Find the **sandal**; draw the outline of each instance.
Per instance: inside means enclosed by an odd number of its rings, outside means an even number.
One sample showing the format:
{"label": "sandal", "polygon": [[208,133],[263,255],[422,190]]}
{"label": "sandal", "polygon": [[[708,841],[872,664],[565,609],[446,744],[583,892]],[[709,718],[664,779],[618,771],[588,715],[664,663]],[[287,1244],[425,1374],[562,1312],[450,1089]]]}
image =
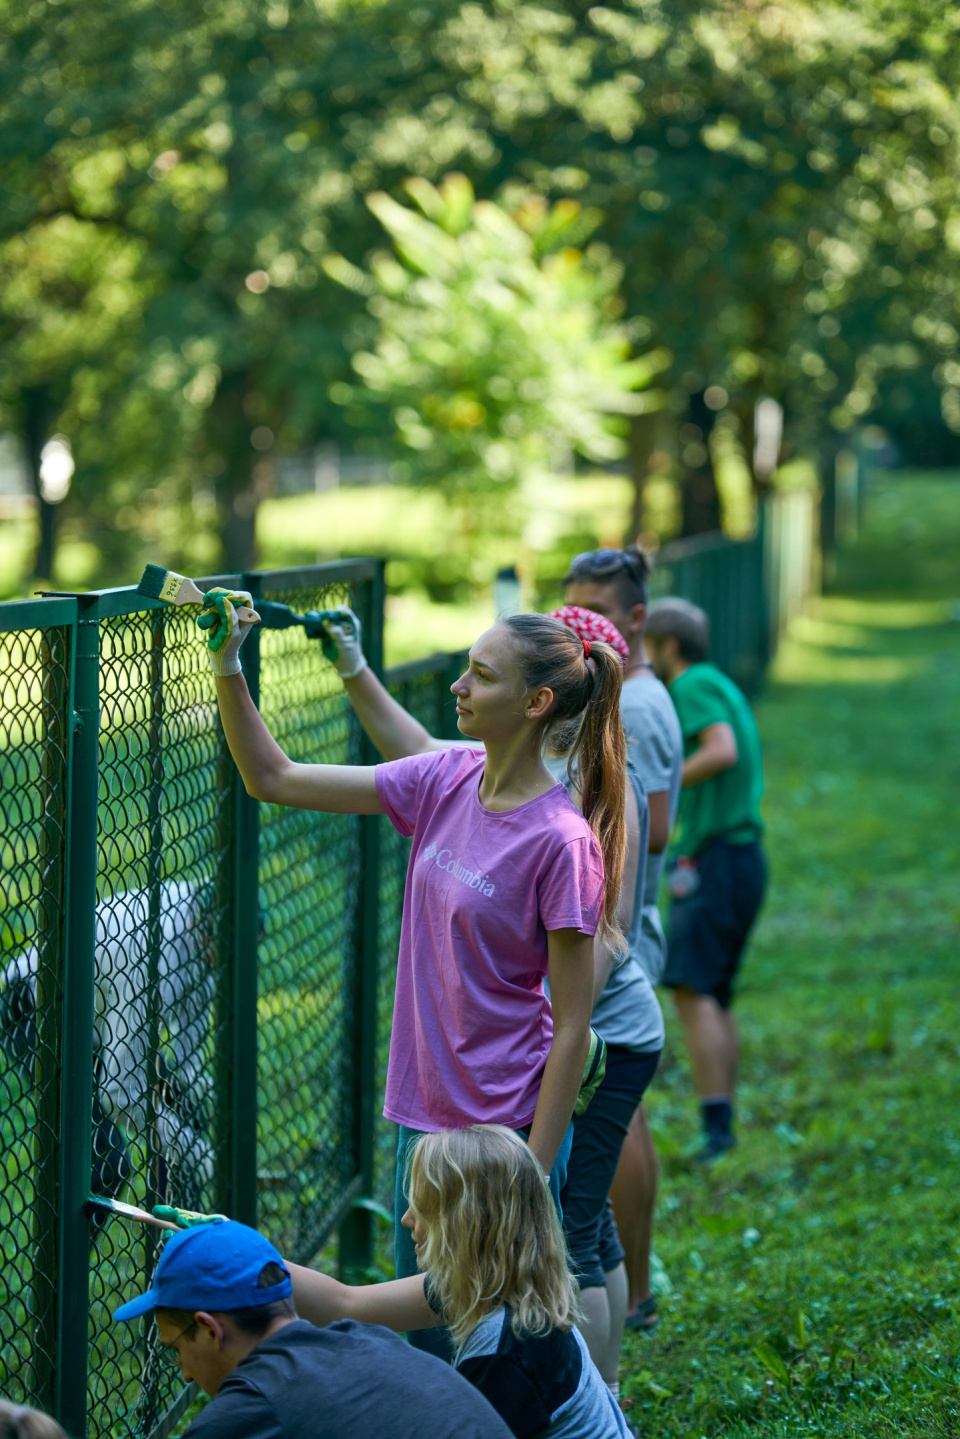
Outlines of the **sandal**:
{"label": "sandal", "polygon": [[656,1297],[652,1295],[637,1304],[635,1309],[626,1316],[625,1329],[648,1333],[652,1333],[659,1321]]}

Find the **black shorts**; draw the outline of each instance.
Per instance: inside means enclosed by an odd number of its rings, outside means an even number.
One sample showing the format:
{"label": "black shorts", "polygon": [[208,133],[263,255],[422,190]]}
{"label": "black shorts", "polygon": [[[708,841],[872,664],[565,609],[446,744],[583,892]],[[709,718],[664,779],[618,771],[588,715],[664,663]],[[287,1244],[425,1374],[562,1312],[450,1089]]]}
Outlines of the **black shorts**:
{"label": "black shorts", "polygon": [[605,1275],[618,1267],[624,1257],[608,1197],[629,1123],[656,1070],[661,1051],[638,1054],[622,1046],[609,1045],[605,1076],[585,1113],[574,1119],[573,1142],[561,1199],[563,1226],[575,1276],[581,1288],[606,1286]]}
{"label": "black shorts", "polygon": [[672,900],[667,937],[667,960],[662,982],[666,987],[682,987],[713,998],[724,1009],[732,1003],[734,981],[751,928],[761,905],[766,882],[766,863],[760,843],[735,844],[716,840],[695,856],[699,885],[690,895]]}

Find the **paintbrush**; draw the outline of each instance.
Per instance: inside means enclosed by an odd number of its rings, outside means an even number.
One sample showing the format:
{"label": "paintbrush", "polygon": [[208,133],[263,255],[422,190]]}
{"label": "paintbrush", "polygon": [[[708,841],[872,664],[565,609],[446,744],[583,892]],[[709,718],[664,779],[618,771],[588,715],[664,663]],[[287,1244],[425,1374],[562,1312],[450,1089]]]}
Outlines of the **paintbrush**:
{"label": "paintbrush", "polygon": [[86,1201],[85,1206],[86,1210],[105,1211],[121,1217],[169,1231],[179,1231],[179,1226],[172,1222],[158,1218],[144,1209],[107,1197],[92,1194]]}
{"label": "paintbrush", "polygon": [[[153,564],[147,564],[136,590],[138,594],[175,606],[194,604],[203,605],[204,594],[192,579]],[[252,622],[254,611],[247,605],[237,607],[238,619],[246,623]]]}
{"label": "paintbrush", "polygon": [[193,580],[153,564],[147,564],[137,588],[137,593],[172,605],[203,604],[203,593]]}

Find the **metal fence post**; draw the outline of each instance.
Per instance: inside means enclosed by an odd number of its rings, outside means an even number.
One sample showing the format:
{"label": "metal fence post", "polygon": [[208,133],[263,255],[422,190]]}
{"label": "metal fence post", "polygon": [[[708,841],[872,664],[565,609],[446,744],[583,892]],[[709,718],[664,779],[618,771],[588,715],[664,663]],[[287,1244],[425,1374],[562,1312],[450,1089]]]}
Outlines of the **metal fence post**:
{"label": "metal fence post", "polygon": [[[148,903],[147,926],[147,1040],[143,1081],[145,1101],[146,1179],[148,1203],[170,1202],[171,1197],[165,1191],[161,1145],[159,1137],[160,1107],[159,1091],[162,1080],[159,1070],[161,1013],[160,976],[162,936],[161,896],[163,833],[161,806],[164,780],[162,741],[165,624],[163,610],[151,615],[149,662],[150,709],[147,724],[147,747],[149,770],[147,805],[148,845],[146,859]],[[152,1273],[159,1254],[160,1234],[149,1229],[144,1232],[147,1271]]]}
{"label": "metal fence post", "polygon": [[52,1409],[56,1402],[54,1353],[57,1329],[57,1215],[61,1134],[59,1125],[60,1037],[63,1031],[63,950],[66,926],[63,908],[66,876],[65,852],[66,776],[68,769],[70,726],[70,668],[75,630],[75,620],[66,658],[61,629],[41,631],[42,705],[41,775],[43,787],[43,824],[41,833],[42,883],[37,899],[37,963],[35,1005],[34,1086],[37,1095],[33,1143],[36,1178],[34,1200],[34,1238],[36,1249],[32,1267],[34,1334],[31,1352],[34,1376],[32,1389],[41,1408]]}
{"label": "metal fence post", "polygon": [[[361,879],[354,973],[351,1041],[354,1060],[351,1088],[352,1143],[361,1185],[360,1198],[372,1201],[374,1190],[375,1124],[374,1108],[377,1090],[377,1021],[379,932],[381,817],[377,815],[361,816]],[[342,1277],[369,1266],[372,1260],[372,1213],[365,1205],[355,1204],[348,1212],[339,1230],[339,1264]],[[385,563],[378,560],[371,580],[364,629],[366,657],[376,677],[383,678],[385,587]],[[361,747],[361,764],[376,764],[379,755],[365,735]]]}
{"label": "metal fence post", "polygon": [[778,641],[779,567],[775,562],[774,543],[779,530],[773,510],[774,501],[768,497],[758,509],[756,575],[756,589],[760,615],[759,651],[761,670],[764,674],[776,650]]}
{"label": "metal fence post", "polygon": [[[220,820],[223,858],[217,875],[219,924],[217,939],[217,1032],[215,1052],[215,1116],[217,1136],[216,1207],[236,1219],[255,1227],[257,1216],[257,1145],[258,1141],[257,1072],[257,1024],[259,921],[259,804],[246,793],[239,773],[222,739],[220,775],[224,798]],[[252,629],[240,653],[243,672],[255,704],[259,704],[259,628]],[[200,582],[204,585],[221,584],[259,594],[259,577],[233,575]]]}
{"label": "metal fence post", "polygon": [[70,1434],[82,1439],[86,1432],[89,1311],[90,1224],[84,1205],[89,1192],[92,1137],[94,989],[95,981],[99,711],[99,615],[97,597],[80,596],[74,664],[73,729],[68,798],[66,915],[67,935],[63,1002],[65,1019],[62,1043],[61,1142],[56,1380],[56,1418]]}
{"label": "metal fence post", "polygon": [[[230,1057],[231,1081],[229,1183],[229,1215],[255,1228],[257,1217],[258,1065],[258,973],[260,918],[259,885],[259,803],[248,795],[238,770],[234,767],[234,792],[232,930]],[[254,627],[240,651],[243,670],[254,704],[259,707],[260,693],[259,627]],[[244,575],[242,585],[256,600],[262,591],[259,575]]]}

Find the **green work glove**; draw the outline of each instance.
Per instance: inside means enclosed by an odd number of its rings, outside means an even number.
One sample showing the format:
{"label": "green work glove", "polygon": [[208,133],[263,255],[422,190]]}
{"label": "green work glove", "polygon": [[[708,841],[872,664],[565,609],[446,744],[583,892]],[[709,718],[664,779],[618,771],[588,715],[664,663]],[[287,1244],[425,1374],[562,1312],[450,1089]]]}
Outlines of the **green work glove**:
{"label": "green work glove", "polygon": [[186,1210],[176,1206],[160,1204],[153,1206],[152,1211],[155,1218],[174,1223],[181,1229],[185,1229],[220,1220],[225,1220],[227,1216],[219,1214],[207,1214],[199,1212]]}
{"label": "green work glove", "polygon": [[322,620],[321,645],[324,655],[332,663],[341,679],[352,679],[369,666],[361,648],[361,621],[354,611],[346,605],[319,612]]}
{"label": "green work glove", "polygon": [[207,631],[207,646],[213,674],[222,676],[240,673],[239,648],[253,624],[259,622],[259,616],[249,619],[238,617],[237,606],[252,608],[252,597],[246,592],[215,588],[204,594],[204,607],[197,623],[202,630]]}
{"label": "green work glove", "polygon": [[592,1026],[590,1032],[590,1044],[581,1084],[573,1114],[578,1118],[585,1112],[605,1076],[607,1053],[607,1044]]}

